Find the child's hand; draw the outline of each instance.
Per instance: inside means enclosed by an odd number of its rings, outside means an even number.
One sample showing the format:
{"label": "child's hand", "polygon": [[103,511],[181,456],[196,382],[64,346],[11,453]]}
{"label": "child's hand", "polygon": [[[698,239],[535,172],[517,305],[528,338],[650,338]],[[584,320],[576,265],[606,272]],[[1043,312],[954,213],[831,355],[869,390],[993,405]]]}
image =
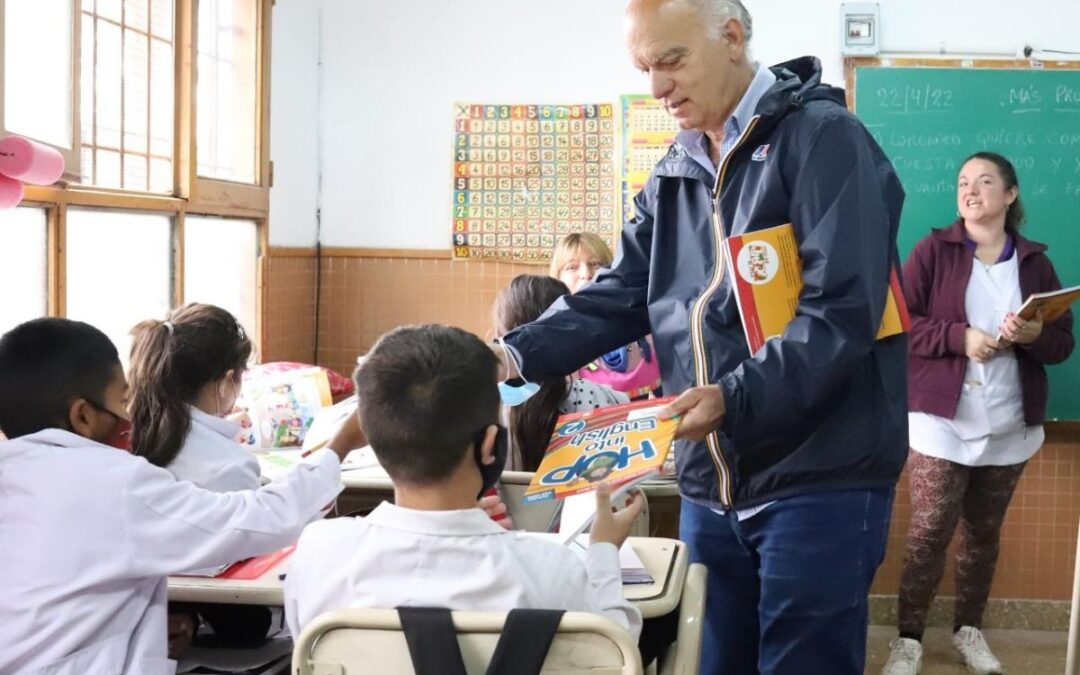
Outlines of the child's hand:
{"label": "child's hand", "polygon": [[607,482],[598,486],[596,490],[596,515],[590,533],[590,543],[613,543],[618,549],[624,543],[633,524],[644,508],[644,498],[639,489],[632,490],[629,494],[630,498],[625,508],[617,512],[613,512],[610,499],[611,487]]}
{"label": "child's hand", "polygon": [[167,622],[168,656],[172,659],[178,659],[190,646],[197,628],[198,619],[194,612],[188,611],[169,612]]}
{"label": "child's hand", "polygon": [[509,530],[513,529],[514,525],[512,520],[509,515],[505,504],[498,495],[497,491],[493,490],[493,494],[486,495],[479,500],[477,504],[478,508],[482,509],[489,517],[505,529]]}
{"label": "child's hand", "polygon": [[359,414],[356,410],[344,420],[327,444],[342,461],[353,450],[364,446],[368,444],[366,437],[360,426]]}

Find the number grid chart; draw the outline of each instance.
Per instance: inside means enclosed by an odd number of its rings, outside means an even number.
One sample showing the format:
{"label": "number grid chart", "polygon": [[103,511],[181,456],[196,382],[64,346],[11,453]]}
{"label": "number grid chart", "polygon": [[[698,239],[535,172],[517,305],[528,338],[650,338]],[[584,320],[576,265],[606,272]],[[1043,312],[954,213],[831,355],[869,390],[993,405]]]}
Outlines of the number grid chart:
{"label": "number grid chart", "polygon": [[614,249],[620,224],[615,173],[615,118],[612,104],[531,104],[495,105],[456,103],[454,125],[452,248],[454,259],[476,259],[539,264],[549,263],[557,238],[575,232],[594,232]]}
{"label": "number grid chart", "polygon": [[657,164],[667,153],[679,130],[678,124],[666,111],[662,103],[648,95],[623,95],[621,99],[622,115],[622,212],[624,221],[634,218],[633,198],[643,189],[649,176]]}

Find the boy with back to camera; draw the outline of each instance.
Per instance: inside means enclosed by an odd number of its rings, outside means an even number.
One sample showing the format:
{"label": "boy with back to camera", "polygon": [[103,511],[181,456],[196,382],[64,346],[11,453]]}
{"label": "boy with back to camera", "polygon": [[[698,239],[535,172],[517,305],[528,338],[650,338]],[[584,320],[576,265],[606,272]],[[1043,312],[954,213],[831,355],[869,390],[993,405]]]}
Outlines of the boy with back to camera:
{"label": "boy with back to camera", "polygon": [[641,628],[641,613],[623,598],[618,551],[644,504],[636,493],[625,509],[613,514],[607,486],[597,491],[597,514],[585,563],[562,544],[502,528],[477,506],[477,496],[496,483],[506,459],[506,430],[499,425],[500,398],[497,387],[497,362],[491,350],[475,336],[457,328],[430,325],[399,328],[381,337],[356,373],[361,424],[374,452],[395,486],[395,503],[384,502],[365,518],[342,518],[309,525],[300,538],[285,584],[286,618],[294,637],[319,614],[345,607],[437,606],[466,611],[508,611],[514,608],[560,609],[598,613],[616,622],[637,638]]}

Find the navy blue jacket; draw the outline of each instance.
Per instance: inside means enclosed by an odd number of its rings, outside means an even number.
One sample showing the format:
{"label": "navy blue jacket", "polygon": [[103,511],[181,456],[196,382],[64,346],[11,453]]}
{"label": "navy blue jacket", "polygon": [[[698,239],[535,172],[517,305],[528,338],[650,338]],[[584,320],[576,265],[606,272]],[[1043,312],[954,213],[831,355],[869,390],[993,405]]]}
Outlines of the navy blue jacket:
{"label": "navy blue jacket", "polygon": [[[676,394],[695,385],[720,384],[728,410],[723,425],[704,442],[680,442],[676,449],[682,496],[708,506],[741,508],[812,491],[893,486],[906,458],[907,440],[905,365],[906,335],[874,342],[884,309],[890,266],[899,264],[895,242],[904,192],[887,158],[859,121],[845,109],[843,91],[820,83],[819,60],[808,56],[771,68],[779,79],[762,99],[738,142],[718,168],[720,222],[712,217],[712,177],[675,143],[635,199],[637,216],[625,225],[614,265],[577,294],[560,299],[537,321],[511,332],[505,340],[522,354],[525,377],[532,379],[572,372],[603,353],[652,332],[659,357],[665,392]],[[803,263],[803,289],[795,317],[781,337],[770,341],[756,354],[750,355],[728,277],[719,261],[723,237],[791,222],[794,227]]]}

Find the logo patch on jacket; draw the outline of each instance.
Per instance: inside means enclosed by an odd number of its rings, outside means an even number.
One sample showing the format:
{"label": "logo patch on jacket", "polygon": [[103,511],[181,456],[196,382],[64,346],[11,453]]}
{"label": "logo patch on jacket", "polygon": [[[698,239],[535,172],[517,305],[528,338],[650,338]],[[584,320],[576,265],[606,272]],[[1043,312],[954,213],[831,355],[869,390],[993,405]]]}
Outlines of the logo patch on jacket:
{"label": "logo patch on jacket", "polygon": [[765,161],[771,144],[763,144],[758,147],[752,154],[752,161]]}

